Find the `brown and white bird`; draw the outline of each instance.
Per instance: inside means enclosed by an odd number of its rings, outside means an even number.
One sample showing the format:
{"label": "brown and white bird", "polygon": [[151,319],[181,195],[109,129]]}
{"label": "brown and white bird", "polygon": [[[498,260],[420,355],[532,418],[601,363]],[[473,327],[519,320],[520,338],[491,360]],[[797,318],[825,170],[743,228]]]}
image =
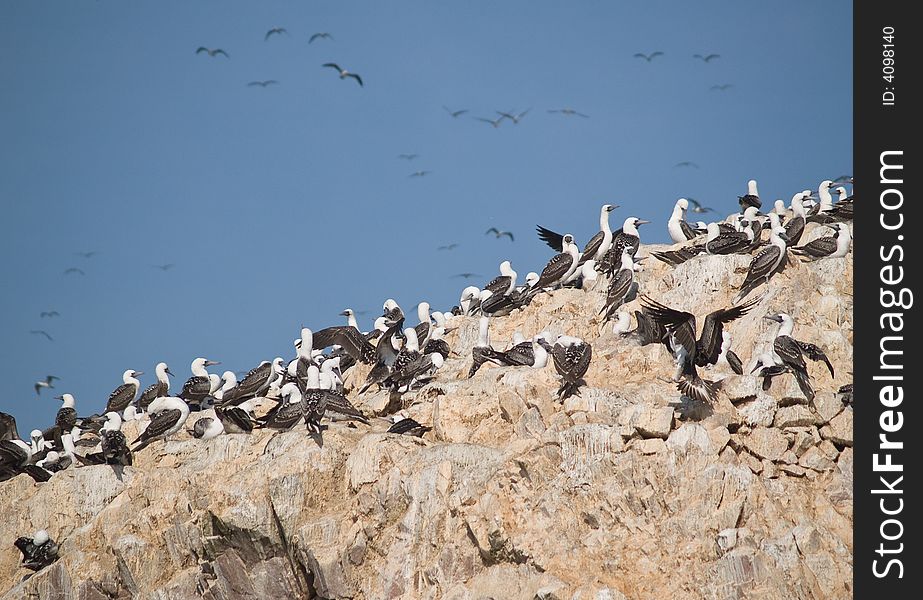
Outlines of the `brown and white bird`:
{"label": "brown and white bird", "polygon": [[579,395],[579,388],[584,383],[583,378],[587,371],[592,358],[592,348],[590,344],[577,337],[563,335],[559,335],[549,352],[551,354],[556,371],[561,377],[561,384],[556,394],[559,399],[563,400],[573,395]]}
{"label": "brown and white bird", "polygon": [[363,86],[363,82],[361,78],[358,74],[350,72],[342,68],[335,63],[324,63],[322,67],[332,68],[338,71],[340,79],[344,79],[348,77],[353,78],[357,81],[360,86]]}

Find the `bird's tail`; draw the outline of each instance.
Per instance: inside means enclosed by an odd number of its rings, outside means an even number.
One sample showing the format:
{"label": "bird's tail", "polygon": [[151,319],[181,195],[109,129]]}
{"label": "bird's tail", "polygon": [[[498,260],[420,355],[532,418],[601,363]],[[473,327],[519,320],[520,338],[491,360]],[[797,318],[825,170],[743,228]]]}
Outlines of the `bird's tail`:
{"label": "bird's tail", "polygon": [[809,375],[805,372],[795,370],[794,374],[799,387],[807,400],[809,401],[813,401],[815,393],[811,384]]}
{"label": "bird's tail", "polygon": [[695,400],[710,404],[714,404],[717,398],[717,394],[720,387],[720,382],[715,382],[703,379],[695,372],[690,375],[683,376],[677,384],[677,389],[684,395]]}
{"label": "bird's tail", "polygon": [[563,380],[557,392],[557,396],[562,401],[574,395],[580,396],[579,388],[583,382],[582,380],[573,381],[569,380]]}

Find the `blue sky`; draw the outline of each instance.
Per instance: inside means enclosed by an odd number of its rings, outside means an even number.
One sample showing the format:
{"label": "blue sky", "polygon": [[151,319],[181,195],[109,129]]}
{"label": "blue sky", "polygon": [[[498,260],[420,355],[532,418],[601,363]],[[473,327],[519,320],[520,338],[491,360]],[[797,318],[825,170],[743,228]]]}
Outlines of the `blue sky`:
{"label": "blue sky", "polygon": [[[455,273],[478,272],[480,284],[507,258],[521,275],[541,268],[552,253],[533,235],[535,223],[574,233],[581,244],[598,229],[598,206],[615,202],[614,225],[631,215],[655,221],[641,230],[643,242],[667,242],[666,221],[677,197],[693,197],[728,214],[753,177],[769,202],[852,170],[852,7],[839,2],[687,2],[411,1],[8,2],[0,5],[0,247],[1,409],[18,417],[20,432],[49,425],[59,405],[47,391],[37,400],[31,384],[48,373],[60,376],[55,393],[73,392],[80,413],[98,412],[126,369],[144,370],[143,384],[152,382],[155,362],[168,361],[181,386],[196,355],[220,361],[230,370],[245,370],[277,355],[289,357],[301,323],[316,328],[340,322],[343,307],[369,312],[359,318],[367,328],[386,298],[395,297],[409,313],[420,299],[441,310],[452,306],[466,283]],[[507,121],[495,129],[473,117],[496,117],[495,111],[532,109],[517,126]],[[363,76],[364,88],[320,66],[329,60]],[[483,235],[491,225],[514,232],[516,242]],[[194,54],[199,46],[225,49],[231,58]],[[587,114],[589,119],[546,112],[566,106]],[[264,89],[245,84],[267,78],[281,83]],[[265,32],[276,25],[289,31],[264,41]],[[325,31],[334,38],[307,44],[311,34]],[[471,112],[453,120],[442,105]],[[648,64],[634,53],[664,52]],[[420,154],[412,163],[396,158],[400,153]],[[721,54],[706,65],[695,54]],[[28,332],[45,328],[55,341]],[[52,310],[61,317],[41,319],[38,313]],[[450,252],[435,249],[450,242],[460,245]],[[98,250],[89,260],[74,253]],[[673,166],[691,160],[700,168]],[[72,266],[86,274],[62,274]],[[152,265],[175,263],[165,272]]]}

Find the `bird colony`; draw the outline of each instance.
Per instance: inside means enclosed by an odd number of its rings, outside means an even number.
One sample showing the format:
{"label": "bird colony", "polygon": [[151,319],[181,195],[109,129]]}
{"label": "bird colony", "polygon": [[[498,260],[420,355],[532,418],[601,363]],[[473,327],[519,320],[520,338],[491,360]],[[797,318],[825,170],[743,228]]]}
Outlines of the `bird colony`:
{"label": "bird colony", "polygon": [[[755,180],[738,199],[740,210],[721,221],[702,222],[687,217],[715,211],[687,199],[678,199],[665,225],[675,244],[652,251],[641,243],[641,228],[649,222],[627,214],[617,218],[622,227],[613,231],[609,221],[620,207],[608,203],[599,208],[599,231],[580,247],[574,235],[538,226],[538,237],[555,251],[545,265],[521,278],[508,259],[499,263],[499,274],[483,285],[461,289],[458,305],[437,312],[421,300],[411,321],[394,299],[385,300],[382,312],[366,331],[349,308],[340,313],[346,322],[316,329],[304,326],[293,341],[294,357],[266,359],[238,378],[234,371],[209,371],[221,362],[200,356],[191,361],[189,374],[179,386],[169,366],[162,362],[153,367],[154,382],[142,385],[142,371],[127,367],[103,406],[63,392],[54,424],[21,438],[12,415],[0,413],[0,489],[22,474],[42,486],[69,469],[110,468],[120,482],[132,473],[139,452],[168,452],[174,440],[188,440],[206,447],[220,436],[252,437],[264,430],[298,438],[300,444],[322,446],[332,429],[416,437],[425,445],[442,443],[433,427],[407,415],[414,406],[433,404],[433,394],[482,377],[498,381],[494,373],[520,372],[525,381],[547,382],[546,371],[554,374],[555,386],[538,391],[562,410],[581,400],[596,345],[637,355],[648,346],[662,348],[653,367],[658,380],[671,382],[673,393],[660,400],[671,416],[675,405],[694,423],[728,398],[736,398],[742,381],[756,380],[764,394],[780,388],[773,381],[793,381],[803,405],[812,406],[819,391],[834,394],[844,405],[851,402],[851,381],[832,389],[817,390],[817,368],[828,372],[831,383],[837,376],[821,339],[804,339],[789,307],[776,304],[780,274],[806,268],[806,263],[848,260],[853,199],[842,191],[836,203],[830,195],[834,182],[825,179],[816,190],[794,192],[788,205],[779,200],[765,213]],[[556,295],[576,294],[587,298],[581,333],[564,330],[541,311],[525,322],[546,318],[548,326],[517,332],[499,344],[490,331],[514,315],[527,314],[532,303],[547,307]],[[666,264],[659,269],[677,270],[689,261],[716,260],[722,281],[661,279],[685,288],[682,305],[666,298],[644,278],[652,259]],[[64,544],[43,529],[15,540],[24,568],[37,572],[58,560]],[[609,437],[573,431],[563,449],[574,475],[610,449]],[[763,343],[744,347],[735,343],[734,325],[747,315],[758,316],[768,329]],[[616,391],[633,376],[614,367],[604,386]],[[35,383],[35,393],[55,388],[56,376]],[[709,296],[735,299],[717,305]]]}

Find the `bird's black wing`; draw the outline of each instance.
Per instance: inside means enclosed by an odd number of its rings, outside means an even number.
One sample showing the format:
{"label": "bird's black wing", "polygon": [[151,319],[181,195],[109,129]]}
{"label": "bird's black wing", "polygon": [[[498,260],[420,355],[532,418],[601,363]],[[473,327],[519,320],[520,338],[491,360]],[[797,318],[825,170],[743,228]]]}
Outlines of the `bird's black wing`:
{"label": "bird's black wing", "polygon": [[824,352],[821,348],[814,344],[795,340],[800,347],[803,353],[810,359],[814,361],[823,361],[826,365],[830,373],[832,378],[835,377],[833,366]]}
{"label": "bird's black wing", "polygon": [[801,255],[806,255],[812,258],[823,258],[835,252],[837,248],[837,236],[826,236],[814,240],[801,247],[792,248],[793,253]]}
{"label": "bird's black wing", "polygon": [[375,347],[353,326],[335,326],[326,328],[314,333],[313,338],[314,349],[321,349],[333,345],[339,345],[353,358],[367,364],[374,362],[376,353]]}
{"label": "bird's black wing", "polygon": [[110,394],[106,407],[106,412],[120,412],[129,406],[134,399],[135,393],[137,389],[135,385],[126,383],[119,386]]}
{"label": "bird's black wing", "polygon": [[647,296],[641,295],[641,305],[653,321],[663,326],[685,350],[690,359],[694,358],[696,351],[696,344],[695,333],[696,325],[695,316],[690,313],[676,310],[653,300]]}
{"label": "bird's black wing", "polygon": [[148,426],[132,444],[136,444],[148,442],[162,435],[175,426],[182,414],[181,409],[167,409],[158,412],[152,416]]}
{"label": "bird's black wing", "polygon": [[803,356],[801,347],[795,339],[789,336],[779,336],[774,339],[773,347],[774,351],[779,355],[785,365],[797,371],[806,372],[806,364]]}
{"label": "bird's black wing", "polygon": [[539,279],[532,289],[539,290],[555,283],[563,277],[570,269],[573,264],[573,257],[568,253],[560,253],[553,257],[542,271]]}
{"label": "bird's black wing", "polygon": [[743,304],[724,309],[714,311],[706,316],[698,343],[698,350],[695,363],[699,366],[716,363],[720,354],[723,337],[723,326],[747,314],[763,297],[756,297]]}
{"label": "bird's black wing", "polygon": [[20,439],[16,423],[15,417],[12,415],[4,412],[0,412],[0,440],[7,440]]}
{"label": "bird's black wing", "polygon": [[563,252],[563,234],[559,234],[551,230],[538,225],[536,228],[538,233],[539,238],[555,251],[559,252]]}
{"label": "bird's black wing", "polygon": [[584,263],[593,258],[601,246],[604,240],[604,233],[600,230],[588,241],[578,262],[578,267],[583,265]]}

